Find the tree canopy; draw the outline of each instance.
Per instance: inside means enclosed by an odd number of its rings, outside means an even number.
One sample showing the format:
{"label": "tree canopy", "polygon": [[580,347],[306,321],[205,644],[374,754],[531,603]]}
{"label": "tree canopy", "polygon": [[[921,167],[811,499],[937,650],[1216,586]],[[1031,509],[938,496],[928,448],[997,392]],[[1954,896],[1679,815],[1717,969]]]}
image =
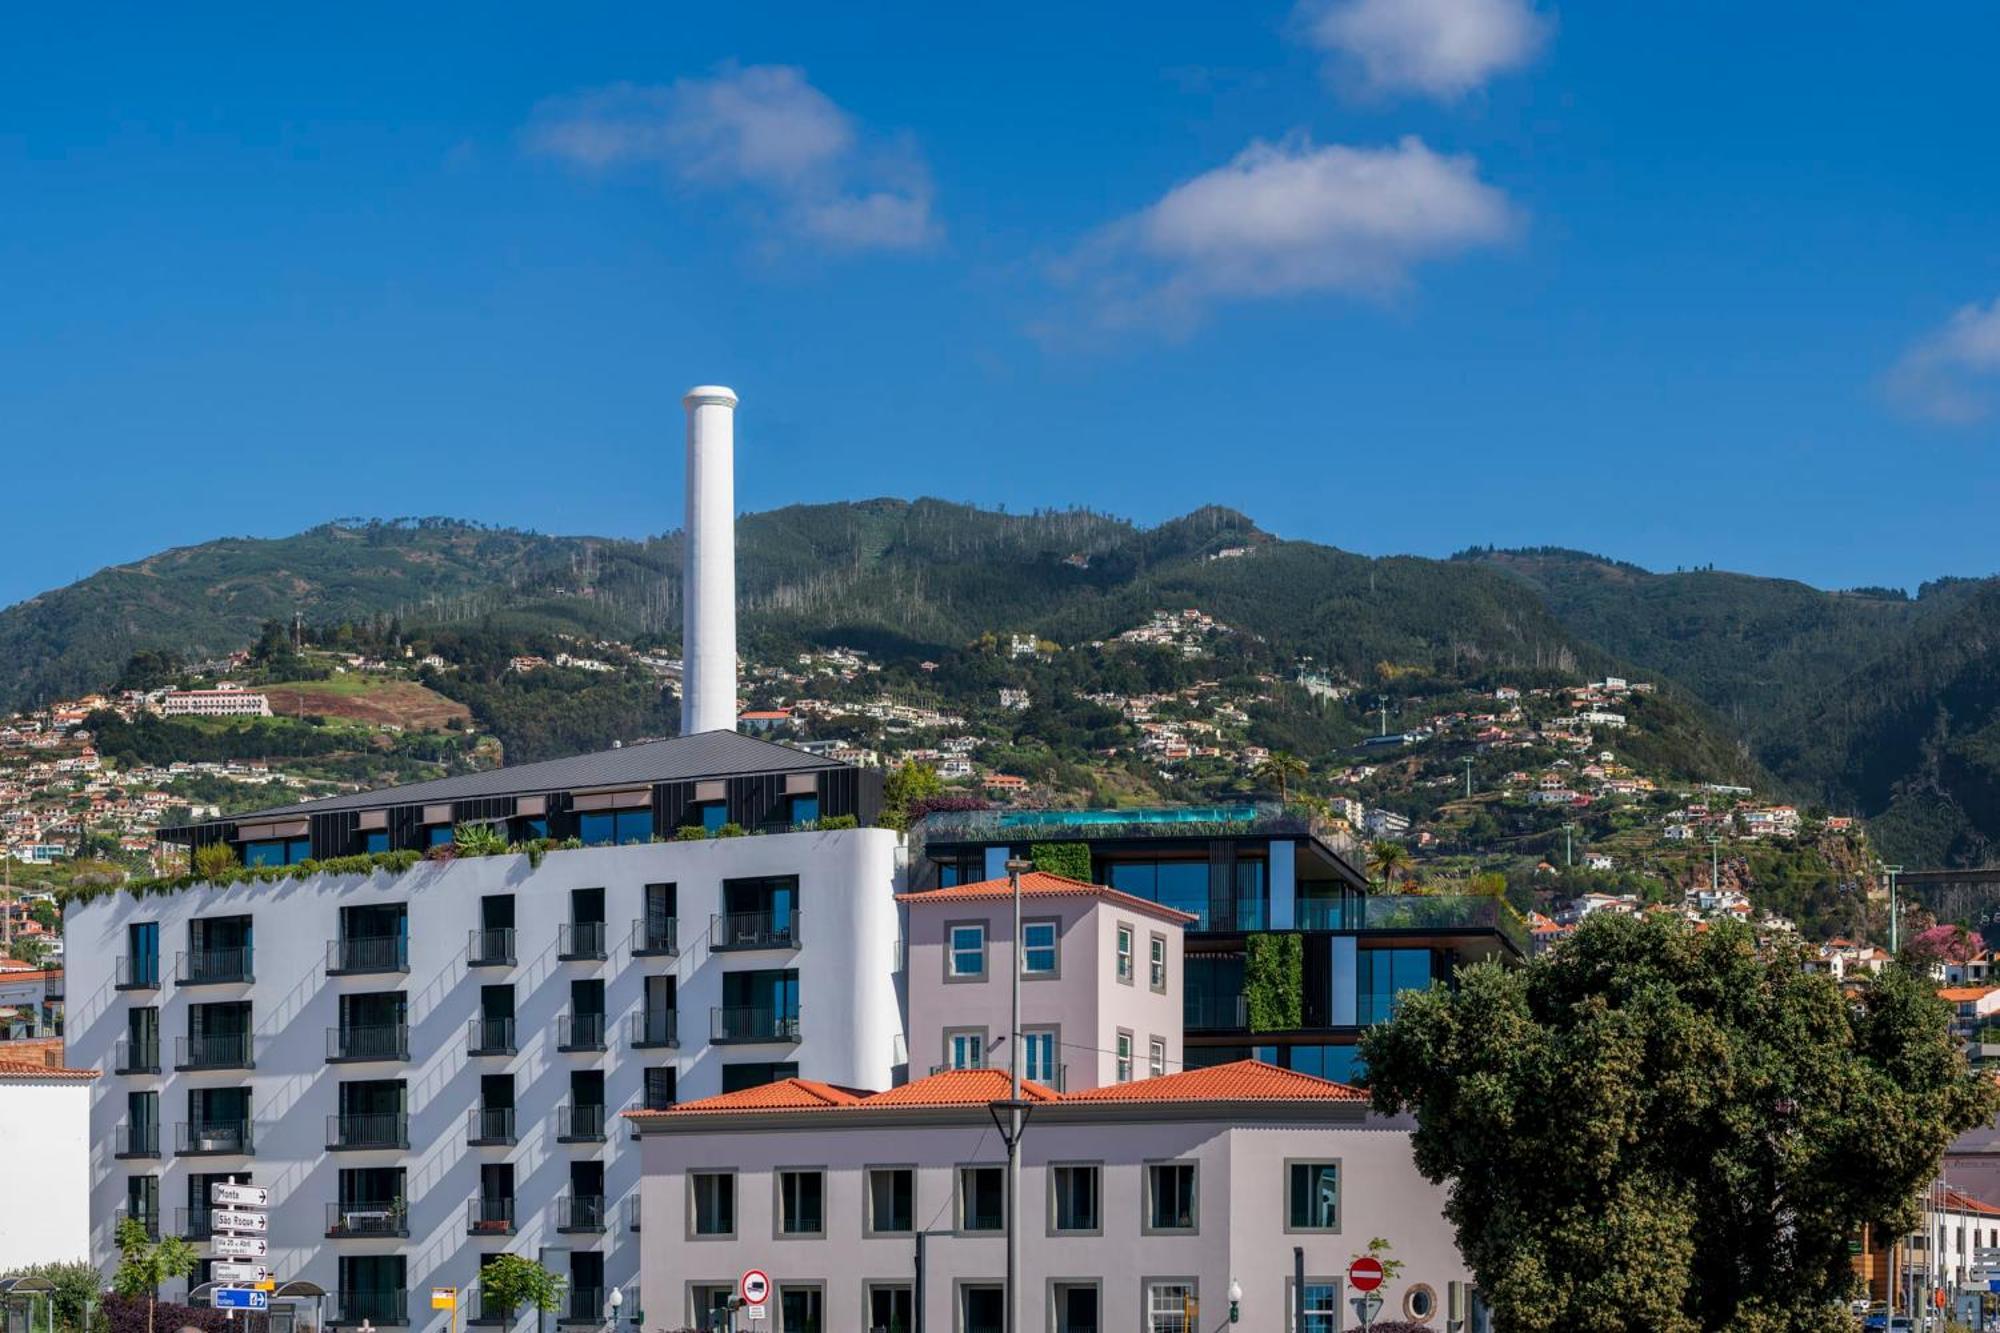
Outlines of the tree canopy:
{"label": "tree canopy", "polygon": [[1406,995],[1394,1020],[1366,1034],[1363,1049],[1377,1111],[1417,1114],[1413,1143],[1418,1170],[1449,1189],[1447,1212],[1467,1261],[1501,1325],[1512,1330],[1771,1333],[1852,1327],[1841,1302],[1852,1288],[1848,1243],[1866,1224],[1904,1233],[1917,1223],[1916,1201],[1953,1136],[1994,1117],[2000,1098],[1991,1082],[1971,1075],[1931,984],[1899,964],[1854,1000],[1827,977],[1807,973],[1795,945],[1760,950],[1749,931],[1732,923],[1698,932],[1678,920],[1591,917],[1563,947],[1521,969],[1478,964],[1461,972],[1459,987]]}

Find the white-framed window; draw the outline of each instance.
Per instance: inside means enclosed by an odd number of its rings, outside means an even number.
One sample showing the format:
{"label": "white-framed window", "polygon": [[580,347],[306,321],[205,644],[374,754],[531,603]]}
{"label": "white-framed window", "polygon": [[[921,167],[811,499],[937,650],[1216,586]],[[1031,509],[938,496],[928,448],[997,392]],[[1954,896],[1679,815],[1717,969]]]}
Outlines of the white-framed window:
{"label": "white-framed window", "polygon": [[1149,977],[1151,989],[1161,992],[1166,991],[1167,963],[1167,944],[1164,936],[1155,934],[1150,937]]}
{"label": "white-framed window", "polygon": [[1023,976],[1055,976],[1058,970],[1058,926],[1056,921],[1026,921],[1023,926],[1022,957]]}
{"label": "white-framed window", "polygon": [[1058,1046],[1056,1032],[1052,1029],[1025,1030],[1022,1037],[1024,1077],[1053,1088],[1059,1085]]}
{"label": "white-framed window", "polygon": [[946,1036],[947,1065],[953,1069],[975,1069],[985,1067],[986,1031],[979,1029],[948,1032]]}
{"label": "white-framed window", "polygon": [[1166,1074],[1166,1043],[1163,1038],[1154,1037],[1149,1040],[1149,1076],[1156,1077]]}
{"label": "white-framed window", "polygon": [[1128,1031],[1121,1030],[1116,1035],[1116,1081],[1121,1083],[1131,1081],[1133,1077],[1133,1035]]}
{"label": "white-framed window", "polygon": [[955,978],[983,978],[986,974],[986,926],[980,923],[969,923],[950,926],[948,942],[948,974]]}
{"label": "white-framed window", "polygon": [[1338,1231],[1340,1227],[1339,1206],[1339,1163],[1335,1161],[1293,1161],[1287,1163],[1287,1231]]}
{"label": "white-framed window", "polygon": [[1146,1333],[1194,1333],[1196,1326],[1195,1286],[1191,1281],[1176,1280],[1172,1281],[1149,1281],[1146,1285],[1144,1308]]}
{"label": "white-framed window", "polygon": [[1120,983],[1130,984],[1134,978],[1134,932],[1131,926],[1122,923],[1117,926],[1116,937],[1116,978]]}
{"label": "white-framed window", "polygon": [[1340,1333],[1339,1283],[1336,1279],[1308,1277],[1303,1288],[1305,1321],[1299,1333]]}

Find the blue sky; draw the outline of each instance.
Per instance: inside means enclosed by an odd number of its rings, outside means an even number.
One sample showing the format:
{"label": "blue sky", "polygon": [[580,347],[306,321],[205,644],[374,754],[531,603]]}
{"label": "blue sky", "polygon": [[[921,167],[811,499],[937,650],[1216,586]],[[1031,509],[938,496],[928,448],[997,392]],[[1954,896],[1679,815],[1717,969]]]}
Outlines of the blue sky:
{"label": "blue sky", "polygon": [[1443,554],[1472,543],[1577,545],[1663,568],[1706,563],[1837,586],[2000,572],[1991,536],[2000,479],[2000,174],[1992,170],[1990,81],[2000,10],[1974,2],[1917,6],[1532,4],[1525,0],[1250,0],[1234,5],[906,5],[135,7],[17,13],[0,55],[0,428],[13,502],[0,529],[0,602],[169,546],[228,534],[279,535],[334,516],[444,513],[553,531],[638,535],[678,525],[681,390],[715,380],[739,389],[739,503],[743,506],[924,493],[1020,508],[1083,504],[1153,522],[1213,501],[1242,508],[1270,530],[1365,552]]}

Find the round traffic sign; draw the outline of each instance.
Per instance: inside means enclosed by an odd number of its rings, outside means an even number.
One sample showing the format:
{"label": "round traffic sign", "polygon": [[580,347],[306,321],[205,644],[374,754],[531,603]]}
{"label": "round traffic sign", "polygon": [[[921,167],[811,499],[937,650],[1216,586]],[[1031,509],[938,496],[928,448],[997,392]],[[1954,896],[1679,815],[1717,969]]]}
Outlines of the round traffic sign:
{"label": "round traffic sign", "polygon": [[740,1279],[739,1293],[745,1304],[752,1305],[761,1305],[765,1303],[770,1293],[770,1279],[763,1271],[753,1269],[745,1272]]}
{"label": "round traffic sign", "polygon": [[1358,1291],[1371,1292],[1380,1286],[1384,1278],[1384,1273],[1381,1263],[1372,1256],[1361,1256],[1354,1260],[1347,1271],[1348,1282]]}

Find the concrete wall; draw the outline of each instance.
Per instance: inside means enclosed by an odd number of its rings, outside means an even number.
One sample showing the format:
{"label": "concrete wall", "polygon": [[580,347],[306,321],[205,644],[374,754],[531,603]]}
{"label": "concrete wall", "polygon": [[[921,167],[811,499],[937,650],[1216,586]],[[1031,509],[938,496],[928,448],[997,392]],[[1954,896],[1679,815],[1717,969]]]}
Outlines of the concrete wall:
{"label": "concrete wall", "polygon": [[0,1276],[30,1264],[83,1259],[90,1256],[88,1170],[92,1150],[89,1135],[90,1084],[82,1080],[10,1075],[0,1079],[0,1160],[4,1160],[6,1204],[0,1207]]}
{"label": "concrete wall", "polygon": [[[851,1085],[889,1087],[902,1036],[895,986],[900,840],[887,830],[851,830],[550,852],[536,869],[521,855],[422,865],[400,876],[328,877],[146,897],[112,894],[70,911],[70,1063],[103,1070],[89,1109],[91,1256],[107,1260],[128,1174],[158,1173],[164,1229],[187,1202],[187,1174],[237,1170],[274,1191],[270,1241],[277,1274],[337,1286],[337,1254],[406,1254],[413,1325],[443,1325],[417,1298],[431,1284],[471,1286],[480,1252],[571,1248],[603,1250],[609,1286],[632,1281],[638,1262],[621,1204],[637,1183],[638,1161],[621,1123],[613,1122],[605,1145],[557,1144],[556,1110],[568,1101],[571,1069],[602,1069],[613,1114],[640,1098],[646,1066],[674,1065],[683,1100],[720,1092],[723,1061],[797,1059],[802,1076]],[[706,940],[725,877],[798,874],[801,948],[712,954]],[[709,1046],[710,1007],[721,1005],[725,972],[780,967],[800,971],[801,1044]],[[325,1204],[335,1200],[340,1168],[404,1166],[412,1232],[407,1240],[325,1238]],[[407,994],[412,1058],[406,1063],[326,1064],[326,1028],[337,1026],[340,994],[398,990]],[[411,1150],[325,1152],[327,1117],[338,1111],[338,1083],[369,1078],[406,1079]],[[409,905],[409,975],[326,976],[327,943],[338,934],[339,908],[371,902]],[[240,998],[252,1001],[258,1067],[252,1072],[172,1072],[174,1039],[187,1032],[189,1004]],[[250,1087],[256,1151],[248,1157],[175,1157],[173,1137],[191,1087]],[[194,916],[253,915],[256,982],[246,985],[177,986],[172,972]],[[604,1236],[556,1233],[555,1204],[568,1188],[571,1159],[602,1159],[612,1220]],[[511,1238],[467,1236],[466,1203],[477,1195],[481,1162],[513,1162],[519,1232]],[[571,888],[605,889],[609,962],[558,962],[558,927],[569,919]],[[465,955],[483,894],[515,895],[517,967],[468,968]],[[558,1053],[557,1018],[568,1012],[572,979],[605,981],[608,1052]],[[645,977],[677,976],[680,1049],[631,1049],[625,1023],[642,1006]],[[466,1025],[478,1012],[482,984],[514,983],[518,1055],[469,1057]],[[478,1105],[481,1075],[514,1074],[518,1143],[512,1147],[468,1147],[467,1114]],[[644,884],[677,883],[680,957],[631,957],[631,925],[642,913]],[[160,1089],[163,1155],[159,1161],[114,1160],[111,1149],[131,1089]],[[163,1076],[113,1076],[114,1050],[132,1005],[159,1004]],[[114,959],[125,952],[127,924],[160,922],[162,987],[157,993],[114,990]]]}

